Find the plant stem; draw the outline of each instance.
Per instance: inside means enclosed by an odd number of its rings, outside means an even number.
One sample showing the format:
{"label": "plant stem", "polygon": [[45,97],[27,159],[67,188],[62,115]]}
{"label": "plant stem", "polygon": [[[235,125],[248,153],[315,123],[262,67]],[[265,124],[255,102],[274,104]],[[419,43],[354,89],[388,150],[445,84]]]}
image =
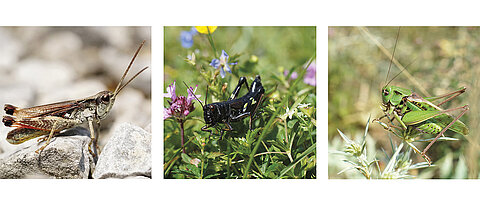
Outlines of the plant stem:
{"label": "plant stem", "polygon": [[228,179],[230,177],[230,173],[231,173],[230,167],[232,164],[230,156],[231,152],[230,139],[227,142],[227,174],[226,178]]}
{"label": "plant stem", "polygon": [[211,33],[209,28],[207,25],[208,35],[207,35],[210,45],[211,45],[216,59],[219,59],[215,45],[213,41],[213,36],[212,38]]}
{"label": "plant stem", "polygon": [[180,120],[179,123],[180,123],[180,127],[181,141],[182,152],[185,153],[187,152],[185,152],[184,141],[184,124],[183,120]]}
{"label": "plant stem", "polygon": [[284,105],[290,96],[288,95],[287,95],[280,104],[280,105],[276,110],[275,112],[270,118],[258,139],[258,140],[255,146],[250,154],[250,158],[249,158],[246,169],[245,169],[243,178],[246,179],[252,163],[256,153],[266,133],[270,131],[274,121],[278,115],[279,111],[281,110],[280,107],[282,105]]}

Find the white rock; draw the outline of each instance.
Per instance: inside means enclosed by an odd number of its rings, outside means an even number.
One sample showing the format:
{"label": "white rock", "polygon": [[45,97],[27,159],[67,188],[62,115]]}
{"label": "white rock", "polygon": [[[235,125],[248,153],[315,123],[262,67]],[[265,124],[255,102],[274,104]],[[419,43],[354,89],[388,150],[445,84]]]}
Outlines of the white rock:
{"label": "white rock", "polygon": [[105,146],[101,153],[94,173],[93,174],[93,178],[123,178],[140,176],[149,177],[151,178],[151,134],[141,128],[128,123],[122,123],[115,131],[114,135]]}

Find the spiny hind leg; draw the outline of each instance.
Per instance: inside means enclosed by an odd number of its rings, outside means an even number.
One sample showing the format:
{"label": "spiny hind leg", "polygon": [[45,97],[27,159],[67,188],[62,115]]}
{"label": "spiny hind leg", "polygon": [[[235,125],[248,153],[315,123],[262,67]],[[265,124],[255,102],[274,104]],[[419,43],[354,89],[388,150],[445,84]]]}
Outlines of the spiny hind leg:
{"label": "spiny hind leg", "polygon": [[427,146],[422,152],[422,156],[426,156],[426,153],[433,144],[437,141],[439,137],[443,135],[445,131],[449,129],[455,122],[469,110],[469,106],[468,105],[464,105],[466,106],[449,109],[442,111],[442,113],[445,113],[460,109],[462,109],[462,112],[449,124],[444,128],[442,130]]}
{"label": "spiny hind leg", "polygon": [[260,95],[260,97],[257,103],[257,104],[254,109],[250,116],[249,123],[249,129],[252,130],[252,122],[255,117],[256,113],[256,110],[257,112],[259,106],[262,102],[263,96],[265,95],[261,94],[263,95]]}
{"label": "spiny hind leg", "polygon": [[413,144],[413,143],[406,141],[405,141],[412,149],[414,152],[422,156],[429,165],[429,166],[431,165],[431,161],[430,156],[429,158],[426,154],[422,154],[418,148],[414,145]]}
{"label": "spiny hind leg", "polygon": [[236,87],[232,93],[228,100],[230,100],[235,99],[238,95],[241,88],[242,84],[245,84],[247,88],[247,90],[250,90],[245,77],[240,77],[239,81]]}
{"label": "spiny hind leg", "polygon": [[462,94],[466,91],[466,87],[462,87],[462,88],[456,91],[451,92],[440,96],[433,97],[429,97],[425,98],[426,100],[433,101],[444,98],[448,98],[438,104],[436,105],[439,106],[440,106],[445,103],[449,101]]}

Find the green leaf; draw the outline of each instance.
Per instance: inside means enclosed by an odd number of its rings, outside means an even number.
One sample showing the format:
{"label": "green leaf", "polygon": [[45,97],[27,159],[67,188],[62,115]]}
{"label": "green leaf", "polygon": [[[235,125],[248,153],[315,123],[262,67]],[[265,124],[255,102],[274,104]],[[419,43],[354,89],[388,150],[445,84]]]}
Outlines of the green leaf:
{"label": "green leaf", "polygon": [[316,143],[312,145],[296,159],[295,159],[293,163],[292,163],[284,169],[281,172],[279,177],[277,178],[281,178],[284,175],[298,163],[304,158],[308,156],[308,154],[309,154],[315,151],[316,147]]}

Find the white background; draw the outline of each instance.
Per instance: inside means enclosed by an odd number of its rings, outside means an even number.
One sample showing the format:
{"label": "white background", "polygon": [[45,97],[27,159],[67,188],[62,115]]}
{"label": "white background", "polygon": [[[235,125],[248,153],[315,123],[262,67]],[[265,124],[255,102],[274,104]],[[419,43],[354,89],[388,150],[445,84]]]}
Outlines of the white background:
{"label": "white background", "polygon": [[[102,1],[98,0],[68,1],[9,1],[0,3],[0,26],[152,26],[152,129],[153,135],[152,146],[153,180],[0,180],[0,204],[130,204],[296,204],[437,204],[455,204],[477,203],[480,184],[479,180],[407,180],[385,181],[347,180],[328,180],[327,171],[327,96],[328,58],[327,54],[328,42],[328,26],[373,25],[397,26],[402,25],[479,25],[478,5],[468,5],[458,0],[453,2],[431,1],[397,1],[390,3],[386,1],[341,1],[329,2],[296,0],[292,1],[279,0],[275,1],[247,0],[239,1],[143,1]],[[163,180],[163,125],[162,121],[163,95],[163,26],[180,26],[183,25],[254,26],[317,26],[317,131],[317,180]]]}

